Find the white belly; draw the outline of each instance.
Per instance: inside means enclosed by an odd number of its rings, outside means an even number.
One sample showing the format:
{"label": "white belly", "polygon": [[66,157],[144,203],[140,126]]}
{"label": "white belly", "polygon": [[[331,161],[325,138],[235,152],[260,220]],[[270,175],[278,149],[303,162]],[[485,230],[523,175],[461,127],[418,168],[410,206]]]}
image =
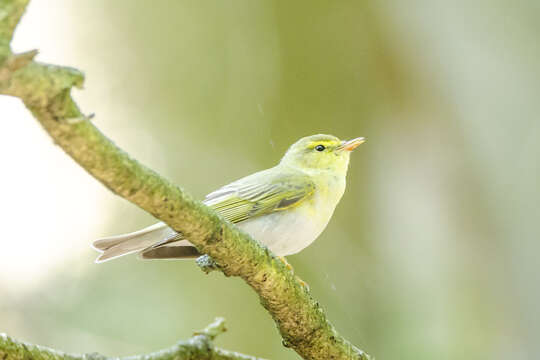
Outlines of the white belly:
{"label": "white belly", "polygon": [[309,245],[320,235],[327,225],[340,198],[344,191],[334,191],[332,196],[327,196],[327,194],[315,194],[313,198],[294,208],[273,213],[249,220],[237,224],[241,229],[245,231],[262,244],[266,246],[275,254],[279,256],[285,256],[297,253]]}

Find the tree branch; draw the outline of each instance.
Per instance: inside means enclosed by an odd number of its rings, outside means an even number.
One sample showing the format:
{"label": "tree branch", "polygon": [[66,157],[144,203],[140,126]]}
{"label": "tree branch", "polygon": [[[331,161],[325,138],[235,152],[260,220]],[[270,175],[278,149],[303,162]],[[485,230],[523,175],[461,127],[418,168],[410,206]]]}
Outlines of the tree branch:
{"label": "tree branch", "polygon": [[262,304],[269,312],[278,326],[284,345],[292,348],[305,359],[358,359],[366,360],[370,357],[341,337],[330,323],[319,305],[286,267],[270,252],[212,210],[194,199],[181,189],[132,158],[101,133],[79,109],[70,94],[72,87],[82,87],[84,78],[82,73],[74,69],[43,64],[31,60],[33,52],[17,55],[11,53],[9,46],[13,30],[28,1],[24,0],[0,0],[0,94],[19,97],[57,144],[88,172],[113,192],[140,207],[167,224],[176,231],[181,232],[194,244],[201,253],[207,254],[215,261],[226,276],[239,276],[258,293]]}
{"label": "tree branch", "polygon": [[212,342],[216,336],[226,331],[224,319],[219,318],[203,330],[194,334],[193,337],[186,341],[181,341],[172,347],[148,354],[123,357],[124,358],[112,357],[108,357],[97,353],[83,354],[68,354],[55,350],[44,347],[26,343],[15,340],[4,334],[0,334],[0,359],[7,360],[116,360],[264,360],[262,359],[253,357],[217,348],[214,347]]}

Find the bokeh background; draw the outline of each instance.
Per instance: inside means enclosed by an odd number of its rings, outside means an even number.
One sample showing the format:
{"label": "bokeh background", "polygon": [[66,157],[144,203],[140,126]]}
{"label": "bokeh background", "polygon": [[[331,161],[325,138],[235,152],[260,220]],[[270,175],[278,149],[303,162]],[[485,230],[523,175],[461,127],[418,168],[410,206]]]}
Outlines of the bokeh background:
{"label": "bokeh background", "polygon": [[[198,197],[241,176],[272,166],[297,138],[316,133],[331,133],[343,138],[365,136],[369,139],[352,157],[347,191],[326,231],[311,247],[289,259],[344,336],[379,359],[534,359],[540,351],[539,207],[540,151],[540,7],[538,1],[438,1],[416,0],[405,2],[355,1],[115,1],[33,0],[15,35],[14,50],[40,49],[39,60],[77,67],[86,73],[85,89],[74,93],[84,112],[97,114],[93,122],[126,151]],[[2,235],[0,241],[0,331],[21,339],[67,351],[123,355],[154,351],[190,336],[218,316],[226,317],[230,331],[217,340],[217,346],[272,359],[299,359],[295,353],[283,347],[274,324],[253,293],[241,280],[202,272],[190,261],[144,262],[128,257],[96,266],[90,244],[97,237],[136,230],[155,221],[151,216],[112,194],[83,171],[54,144],[17,99],[2,97],[0,101],[0,186]]]}

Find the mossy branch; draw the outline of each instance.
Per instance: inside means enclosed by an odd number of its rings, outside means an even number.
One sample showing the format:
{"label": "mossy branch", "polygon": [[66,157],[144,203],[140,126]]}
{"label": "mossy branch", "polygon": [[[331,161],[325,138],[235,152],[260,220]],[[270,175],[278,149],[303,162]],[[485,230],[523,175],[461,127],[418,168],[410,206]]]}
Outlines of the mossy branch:
{"label": "mossy branch", "polygon": [[15,340],[4,334],[0,334],[0,359],[7,360],[264,360],[262,359],[253,357],[213,347],[213,342],[216,336],[226,331],[223,318],[218,318],[203,330],[194,334],[189,340],[179,342],[172,347],[148,354],[129,356],[120,358],[116,357],[108,357],[97,353],[81,354],[70,354],[40,346],[26,343]]}
{"label": "mossy branch", "polygon": [[13,31],[28,1],[24,0],[0,0],[0,94],[19,97],[57,144],[88,172],[113,192],[138,206],[183,234],[194,244],[201,253],[208,254],[219,266],[224,275],[240,277],[258,293],[262,304],[269,312],[275,321],[283,339],[283,344],[293,349],[305,359],[356,359],[366,360],[370,357],[341,337],[327,319],[322,309],[295,277],[275,256],[233,225],[181,189],[132,158],[101,133],[81,111],[70,95],[71,87],[81,87],[84,79],[83,74],[75,69],[38,63],[33,60],[34,52],[15,55],[11,53],[9,45]]}

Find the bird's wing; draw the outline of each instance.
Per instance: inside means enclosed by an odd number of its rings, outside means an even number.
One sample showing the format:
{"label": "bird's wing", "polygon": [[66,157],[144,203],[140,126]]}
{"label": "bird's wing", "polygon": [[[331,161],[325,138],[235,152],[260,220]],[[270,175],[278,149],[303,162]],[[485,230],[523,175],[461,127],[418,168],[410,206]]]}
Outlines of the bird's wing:
{"label": "bird's wing", "polygon": [[297,206],[312,195],[315,190],[315,185],[309,176],[302,172],[290,169],[277,171],[270,169],[246,177],[223,187],[207,195],[203,202],[214,209],[229,221],[236,223],[266,214],[291,208]]}
{"label": "bird's wing", "polygon": [[[246,177],[225,186],[207,195],[203,202],[214,209],[227,220],[236,223],[266,214],[291,208],[297,206],[309,198],[315,190],[315,185],[309,176],[297,170],[289,169],[269,169]],[[141,256],[146,259],[165,258],[183,258],[197,256],[196,249],[187,254],[186,249],[177,249],[177,243],[185,240],[182,234],[174,232],[171,235],[144,250]],[[165,247],[170,247],[170,249],[160,250]],[[181,247],[187,247],[184,243]]]}

